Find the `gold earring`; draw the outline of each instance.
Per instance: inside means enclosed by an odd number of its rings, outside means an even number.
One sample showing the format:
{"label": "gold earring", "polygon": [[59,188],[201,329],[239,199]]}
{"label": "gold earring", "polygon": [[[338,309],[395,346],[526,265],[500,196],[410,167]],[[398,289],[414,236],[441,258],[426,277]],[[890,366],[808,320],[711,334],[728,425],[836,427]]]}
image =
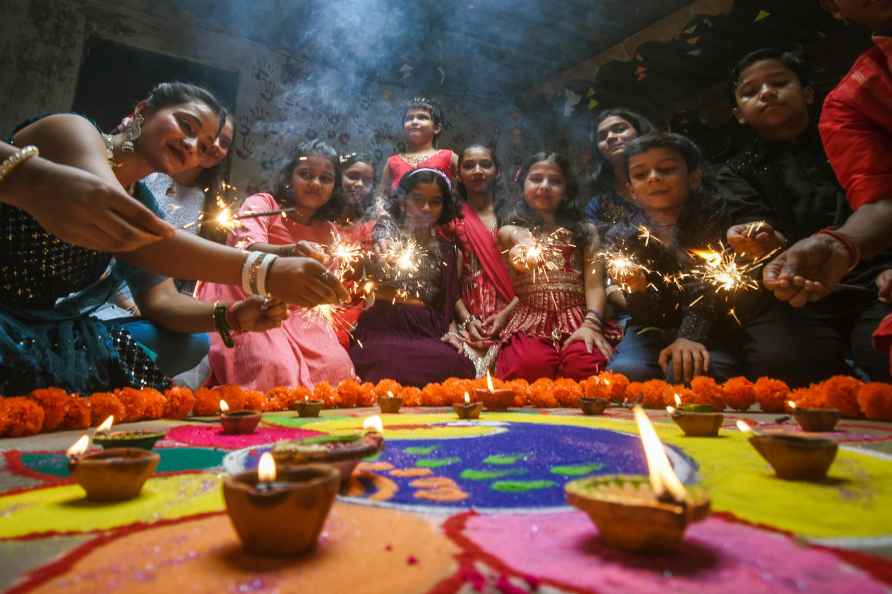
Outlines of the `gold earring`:
{"label": "gold earring", "polygon": [[136,113],[127,127],[125,131],[125,139],[121,147],[123,152],[133,152],[135,149],[135,141],[138,139],[142,132],[141,128],[144,121],[144,116],[140,113]]}

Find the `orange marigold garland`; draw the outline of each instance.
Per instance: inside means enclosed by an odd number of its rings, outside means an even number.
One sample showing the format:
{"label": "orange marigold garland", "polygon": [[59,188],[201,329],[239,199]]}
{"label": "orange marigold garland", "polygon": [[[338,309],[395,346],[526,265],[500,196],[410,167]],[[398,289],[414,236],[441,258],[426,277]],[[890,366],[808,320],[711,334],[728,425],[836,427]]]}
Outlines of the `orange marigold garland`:
{"label": "orange marigold garland", "polygon": [[144,408],[144,418],[153,420],[163,418],[164,412],[166,405],[166,400],[163,394],[157,390],[152,388],[143,388],[141,391],[145,405]]}
{"label": "orange marigold garland", "polygon": [[750,408],[756,401],[755,385],[745,377],[739,376],[728,379],[723,386],[724,403],[733,409],[740,412],[744,412]]}
{"label": "orange marigold garland", "polygon": [[5,402],[6,398],[0,395],[0,437],[5,435],[6,428],[8,425],[9,421],[6,417],[5,412]]}
{"label": "orange marigold garland", "polygon": [[790,388],[785,382],[767,377],[761,377],[754,383],[754,390],[757,401],[763,412],[772,413],[779,413],[785,411],[785,404],[790,395]]}
{"label": "orange marigold garland", "polygon": [[[787,402],[793,402],[799,408],[828,408],[824,392],[813,386],[812,387],[798,388],[791,391]],[[788,405],[783,409],[787,412],[792,412],[792,408]]]}
{"label": "orange marigold garland", "polygon": [[214,404],[214,412],[209,414],[214,415],[219,414],[219,400],[225,400],[231,412],[235,412],[245,410],[244,394],[241,386],[234,384],[226,384],[213,387],[212,391],[215,395],[217,400]]}
{"label": "orange marigold garland", "polygon": [[244,410],[258,411],[261,412],[267,410],[267,399],[265,393],[255,390],[242,390],[243,400],[243,404]]}
{"label": "orange marigold garland", "polygon": [[383,397],[387,397],[389,392],[396,395],[400,388],[400,384],[394,380],[390,379],[382,379],[375,385],[374,391],[376,398]]}
{"label": "orange marigold garland", "polygon": [[626,391],[630,383],[627,377],[622,374],[604,371],[597,376],[600,385],[605,394],[607,399],[616,402],[622,402],[626,396]]}
{"label": "orange marigold garland", "polygon": [[86,400],[89,400],[91,412],[91,417],[90,426],[97,426],[103,422],[108,416],[113,415],[116,423],[121,421],[126,415],[126,409],[124,405],[115,394],[108,392],[98,392],[93,394]]}
{"label": "orange marigold garland", "polygon": [[[425,406],[444,406],[448,404],[448,397],[447,390],[441,384],[435,383],[431,383],[424,386],[422,390]],[[378,387],[382,384],[379,382]]]}
{"label": "orange marigold garland", "polygon": [[706,376],[696,376],[690,381],[691,390],[694,394],[690,402],[686,401],[684,403],[697,404],[705,404],[711,406],[719,411],[723,410],[725,406],[725,401],[722,387],[713,378]]}
{"label": "orange marigold garland", "polygon": [[664,395],[667,390],[671,390],[672,386],[663,380],[654,379],[644,382],[641,386],[641,399],[640,404],[645,408],[655,409],[664,407]]}
{"label": "orange marigold garland", "polygon": [[67,430],[85,429],[91,426],[91,408],[89,399],[80,397],[76,395],[71,395],[68,399],[63,420],[60,429]]}
{"label": "orange marigold garland", "polygon": [[117,423],[140,421],[144,418],[147,404],[144,396],[140,390],[132,387],[116,389],[114,393],[125,408],[125,413],[123,418],[115,418]]}
{"label": "orange marigold garland", "polygon": [[858,392],[864,383],[854,377],[838,375],[830,378],[817,386],[816,389],[822,391],[826,407],[838,409],[843,417],[857,418],[860,414],[860,409],[858,405]]}
{"label": "orange marigold garland", "polygon": [[555,398],[558,402],[560,406],[570,408],[575,408],[579,406],[579,400],[583,395],[583,389],[576,381],[572,379],[563,378],[555,380],[552,390]]}
{"label": "orange marigold garland", "polygon": [[34,401],[25,397],[4,398],[2,412],[5,422],[3,436],[8,437],[21,437],[33,435],[40,433],[45,417],[44,410]]}
{"label": "orange marigold garland", "polygon": [[69,396],[65,390],[51,387],[33,390],[28,397],[44,410],[44,415],[43,424],[41,430],[43,432],[53,431],[60,427],[64,419],[66,409],[68,405]]}
{"label": "orange marigold garland", "polygon": [[529,389],[529,400],[531,405],[538,408],[552,408],[557,407],[558,403],[553,391],[553,380],[546,378],[541,378],[531,383]]}
{"label": "orange marigold garland", "polygon": [[642,402],[644,398],[644,384],[641,382],[633,382],[635,381],[629,383],[626,389],[625,397],[624,401],[633,404],[637,404]]}
{"label": "orange marigold garland", "polygon": [[369,407],[374,405],[376,401],[375,390],[375,385],[369,382],[361,384],[360,396],[357,405],[364,407]]}
{"label": "orange marigold garland", "polygon": [[327,381],[323,381],[316,384],[314,389],[313,398],[323,401],[326,408],[337,408],[339,403],[339,398],[337,390]]}
{"label": "orange marigold garland", "polygon": [[417,407],[423,405],[423,393],[421,389],[416,387],[401,387],[399,391],[396,395],[403,399],[403,406]]}
{"label": "orange marigold garland", "polygon": [[860,408],[864,415],[871,420],[886,421],[892,421],[892,384],[876,382],[871,382],[861,386],[858,392],[857,399]]}
{"label": "orange marigold garland", "polygon": [[361,399],[361,395],[362,389],[360,383],[353,379],[345,379],[338,383],[337,389],[340,399],[340,407],[345,408],[352,408],[356,406]]}
{"label": "orange marigold garland", "polygon": [[211,388],[200,387],[194,392],[195,401],[192,413],[196,416],[215,416],[219,414],[219,410],[220,394]]}
{"label": "orange marigold garland", "polygon": [[663,392],[663,405],[675,407],[678,406],[675,399],[676,394],[679,398],[682,406],[689,404],[710,404],[704,401],[702,397],[692,390],[681,384],[671,385],[667,384]]}
{"label": "orange marigold garland", "polygon": [[530,385],[528,381],[524,379],[516,379],[508,382],[508,386],[515,392],[514,406],[520,408],[530,404],[529,391]]}
{"label": "orange marigold garland", "polygon": [[170,419],[181,419],[185,418],[192,412],[195,402],[195,398],[191,389],[184,387],[172,387],[165,391],[166,402],[163,417]]}

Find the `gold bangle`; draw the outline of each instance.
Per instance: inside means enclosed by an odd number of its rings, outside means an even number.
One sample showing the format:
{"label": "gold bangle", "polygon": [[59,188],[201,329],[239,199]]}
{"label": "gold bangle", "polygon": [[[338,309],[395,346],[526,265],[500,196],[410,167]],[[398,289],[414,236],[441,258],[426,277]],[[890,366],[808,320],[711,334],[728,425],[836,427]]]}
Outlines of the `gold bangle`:
{"label": "gold bangle", "polygon": [[32,144],[21,149],[3,161],[0,165],[0,183],[17,167],[29,159],[39,155],[39,151],[37,147]]}

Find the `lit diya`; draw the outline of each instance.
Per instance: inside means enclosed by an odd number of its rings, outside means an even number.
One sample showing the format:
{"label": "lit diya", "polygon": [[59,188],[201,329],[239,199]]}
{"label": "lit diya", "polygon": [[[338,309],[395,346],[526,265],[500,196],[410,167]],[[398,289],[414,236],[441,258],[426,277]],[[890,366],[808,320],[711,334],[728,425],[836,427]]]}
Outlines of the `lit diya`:
{"label": "lit diya", "polygon": [[69,461],[69,471],[76,481],[86,491],[86,498],[91,501],[118,501],[131,499],[139,495],[146,480],[152,475],[160,460],[159,454],[136,448],[111,448],[89,453],[91,439],[88,435],[84,435],[66,451]]}
{"label": "lit diya", "polygon": [[[601,415],[607,407],[609,403],[608,398],[592,397],[588,397],[582,396],[579,401],[579,406],[585,415]],[[601,382],[600,378],[596,377],[593,379],[599,387]],[[605,386],[609,386],[609,381],[605,379]]]}
{"label": "lit diya", "polygon": [[378,404],[382,413],[389,414],[395,414],[399,412],[403,401],[401,397],[395,396],[391,391],[387,391],[387,396],[378,397]]}
{"label": "lit diya", "polygon": [[459,419],[469,420],[472,419],[478,419],[483,406],[483,403],[479,401],[471,402],[469,395],[466,391],[464,394],[464,403],[453,403],[453,409]]}
{"label": "lit diya", "polygon": [[820,481],[824,479],[837,454],[838,446],[833,440],[785,433],[755,433],[747,423],[737,420],[737,427],[741,432],[753,434],[748,440],[756,450],[773,468],[778,478],[789,480]]}
{"label": "lit diya", "polygon": [[93,443],[105,449],[120,447],[132,447],[147,450],[151,450],[157,441],[164,437],[165,432],[161,431],[111,431],[114,420],[114,415],[109,415],[97,428],[92,439]]}
{"label": "lit diya", "polygon": [[261,418],[261,413],[254,411],[244,411],[230,412],[230,408],[228,404],[225,400],[220,400],[219,406],[221,413],[220,418],[223,434],[249,434],[254,433]]}
{"label": "lit diya", "polygon": [[691,404],[683,405],[680,397],[676,392],[674,396],[676,407],[669,406],[665,408],[672,419],[683,431],[686,436],[697,437],[716,437],[724,419],[722,413],[715,412],[714,408],[708,405],[700,404]]}
{"label": "lit diya", "polygon": [[381,419],[376,415],[365,420],[364,424],[365,434],[355,433],[315,436],[299,440],[281,441],[273,445],[271,453],[277,464],[293,466],[316,463],[332,465],[339,471],[344,485],[351,476],[356,467],[362,459],[380,452],[383,448],[383,435]]}
{"label": "lit diya", "polygon": [[597,527],[602,541],[608,546],[630,552],[664,553],[674,551],[681,543],[687,525],[705,518],[709,513],[710,501],[705,491],[697,487],[685,488],[674,472],[664,449],[650,421],[640,406],[635,406],[634,411],[647,461],[649,477],[633,475],[608,475],[577,480],[567,483],[565,490],[568,503],[586,512]]}
{"label": "lit diya", "polygon": [[798,407],[793,401],[788,401],[787,405],[793,411],[793,415],[803,431],[816,432],[828,432],[833,431],[840,418],[840,411],[837,409],[826,409],[806,408]]}
{"label": "lit diya", "polygon": [[245,549],[258,555],[287,556],[304,554],[314,547],[336,496],[340,479],[338,471],[333,466],[310,464],[293,467],[277,467],[272,455],[265,453],[261,458],[257,471],[246,472],[225,478],[223,485],[223,494],[229,518]]}
{"label": "lit diya", "polygon": [[316,399],[311,399],[306,395],[303,401],[298,401],[292,404],[292,409],[297,410],[299,417],[319,417],[320,413],[324,406],[324,401]]}
{"label": "lit diya", "polygon": [[515,394],[513,390],[507,388],[495,389],[490,373],[488,370],[486,374],[487,390],[475,389],[475,396],[478,401],[482,401],[487,411],[498,411],[503,412],[508,410],[508,408],[514,404],[514,398]]}

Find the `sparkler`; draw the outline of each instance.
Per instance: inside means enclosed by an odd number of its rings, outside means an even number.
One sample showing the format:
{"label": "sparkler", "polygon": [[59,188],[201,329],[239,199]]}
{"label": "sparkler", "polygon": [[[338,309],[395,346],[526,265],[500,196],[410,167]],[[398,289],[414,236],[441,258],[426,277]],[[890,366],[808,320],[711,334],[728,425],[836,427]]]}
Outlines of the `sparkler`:
{"label": "sparkler", "polygon": [[564,240],[568,232],[565,228],[560,228],[543,236],[534,235],[526,242],[517,244],[511,254],[512,261],[516,266],[531,269],[533,273],[534,283],[537,274],[542,274],[547,279],[548,272],[559,270],[561,263],[561,246],[566,245],[570,247],[575,247]]}
{"label": "sparkler", "polygon": [[[736,295],[758,289],[760,284],[751,273],[761,266],[780,250],[775,250],[758,259],[745,261],[742,254],[738,255],[733,251],[720,243],[718,250],[709,248],[705,250],[691,250],[691,254],[703,262],[693,268],[687,275],[700,283],[703,287],[704,291],[711,290],[716,294],[724,296],[726,301]],[[738,324],[742,325],[740,320],[734,308],[730,306],[728,313]],[[705,292],[692,302],[689,306],[693,306],[704,298]]]}

